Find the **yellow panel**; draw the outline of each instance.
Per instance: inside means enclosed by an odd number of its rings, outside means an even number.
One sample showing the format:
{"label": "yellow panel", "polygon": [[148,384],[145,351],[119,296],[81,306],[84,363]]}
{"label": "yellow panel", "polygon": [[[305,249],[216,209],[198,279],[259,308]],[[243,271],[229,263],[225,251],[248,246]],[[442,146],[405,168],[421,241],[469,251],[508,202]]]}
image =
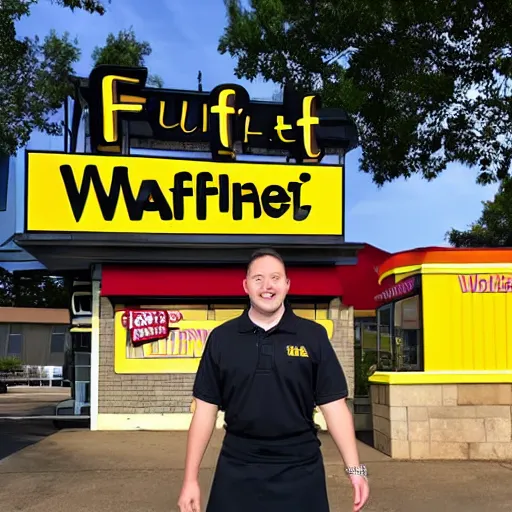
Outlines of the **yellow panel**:
{"label": "yellow panel", "polygon": [[214,304],[210,305],[210,309],[218,310],[221,309],[242,310],[247,307],[247,304],[243,303],[239,303],[235,304]]}
{"label": "yellow panel", "polygon": [[243,312],[245,310],[241,309],[216,309],[214,313],[215,320],[218,321],[222,322],[227,321],[240,316]]}
{"label": "yellow panel", "polygon": [[[127,338],[127,331],[122,324],[123,311],[117,311],[114,318],[115,338],[115,372],[119,374],[196,373],[209,332],[214,328],[223,323],[219,321],[182,321],[172,325],[181,330],[181,335],[185,335],[186,339],[182,340],[179,333],[170,334],[167,339],[148,343],[140,347],[133,347]],[[334,324],[331,320],[316,321],[326,329],[329,339],[332,339]]]}
{"label": "yellow panel", "polygon": [[427,384],[465,384],[488,383],[512,383],[512,371],[500,371],[448,372],[376,372],[369,378],[369,382],[375,384],[404,385]]}
{"label": "yellow panel", "polygon": [[[279,163],[231,162],[137,156],[108,156],[28,151],[27,155],[26,204],[26,217],[27,231],[62,232],[212,234],[283,235],[343,235],[343,167],[335,165],[291,165]],[[309,214],[294,219],[295,208],[289,206],[297,202],[310,206]],[[151,200],[140,202],[133,201],[149,183]],[[228,212],[219,210],[220,198],[227,198]],[[78,189],[86,192],[80,197],[73,193]],[[198,218],[197,212],[203,209],[203,218]],[[204,193],[205,189],[214,191],[213,195]],[[105,200],[105,189],[111,195]],[[241,195],[244,189],[252,194]],[[250,196],[254,199],[250,202],[246,199]],[[179,214],[182,203],[183,215]]]}
{"label": "yellow panel", "polygon": [[[505,288],[499,288],[495,286],[497,274],[480,271],[480,274],[446,274],[440,275],[430,274],[422,276],[423,286],[423,315],[425,366],[425,371],[450,370],[512,370],[512,294],[506,292]],[[503,274],[503,280],[512,279],[512,274]]]}
{"label": "yellow panel", "polygon": [[294,312],[297,316],[305,318],[312,320],[315,320],[316,315],[314,309],[302,309],[304,308],[298,309],[294,309]]}
{"label": "yellow panel", "polygon": [[316,309],[315,318],[317,320],[327,320],[328,318],[328,308],[326,307],[327,308]]}
{"label": "yellow panel", "polygon": [[355,310],[354,313],[354,317],[357,318],[372,317],[376,317],[376,311],[374,310]]}

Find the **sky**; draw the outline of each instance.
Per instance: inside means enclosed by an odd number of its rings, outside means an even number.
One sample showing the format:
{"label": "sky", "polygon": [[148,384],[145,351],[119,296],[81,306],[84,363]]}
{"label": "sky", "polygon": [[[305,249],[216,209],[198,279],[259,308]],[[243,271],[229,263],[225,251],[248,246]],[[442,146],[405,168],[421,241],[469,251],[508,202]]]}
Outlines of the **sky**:
{"label": "sky", "polygon": [[[208,91],[218,84],[235,81],[242,84],[253,98],[271,98],[276,86],[261,80],[250,82],[234,77],[235,61],[228,55],[220,55],[216,49],[226,23],[224,0],[153,0],[146,2],[131,0],[112,0],[104,16],[94,15],[79,11],[73,12],[56,5],[50,0],[40,0],[31,10],[31,15],[21,20],[17,28],[19,37],[39,35],[42,39],[53,28],[59,35],[67,31],[72,38],[77,37],[83,54],[75,69],[76,74],[88,76],[92,65],[91,55],[95,46],[104,44],[108,34],[133,27],[138,39],[149,41],[154,52],[145,60],[151,74],[161,75],[167,88],[196,89],[198,70],[202,71],[204,91]],[[483,201],[493,198],[498,186],[482,186],[475,183],[476,171],[454,163],[436,180],[429,182],[417,177],[407,180],[400,179],[379,188],[372,182],[371,176],[359,171],[360,148],[349,153],[346,158],[345,203],[345,241],[350,242],[367,242],[389,252],[394,252],[422,246],[447,245],[445,234],[450,228],[465,229],[480,216]],[[63,150],[62,141],[35,133],[29,145],[30,149]],[[327,158],[325,163],[334,163]]]}

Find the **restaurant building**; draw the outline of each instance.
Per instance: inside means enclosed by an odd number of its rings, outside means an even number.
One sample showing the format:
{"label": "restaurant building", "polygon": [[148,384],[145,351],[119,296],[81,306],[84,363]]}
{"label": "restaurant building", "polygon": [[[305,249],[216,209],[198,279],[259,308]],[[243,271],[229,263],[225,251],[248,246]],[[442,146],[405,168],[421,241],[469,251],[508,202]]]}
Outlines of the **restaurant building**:
{"label": "restaurant building", "polygon": [[[89,415],[92,430],[147,429],[187,429],[191,418],[192,384],[209,332],[222,322],[239,314],[248,305],[242,286],[246,262],[254,249],[270,245],[281,253],[287,263],[291,285],[289,299],[297,313],[324,325],[346,371],[352,399],[354,386],[354,307],[363,317],[375,311],[374,295],[380,291],[375,271],[388,254],[364,244],[345,242],[344,187],[344,155],[358,144],[354,126],[342,109],[322,109],[319,98],[285,89],[283,103],[252,101],[241,86],[230,84],[218,86],[210,92],[146,88],[147,69],[99,65],[87,79],[77,79],[70,133],[63,152],[26,151],[25,228],[14,241],[54,273],[63,274],[72,285],[71,317],[74,405],[67,402],[57,409],[59,414]],[[371,276],[366,296],[351,284],[356,267],[360,276]],[[83,152],[78,152],[79,125],[84,124],[87,140]],[[326,154],[337,156],[335,165],[321,162]],[[185,157],[167,156],[174,151],[190,151]],[[141,155],[143,149],[162,153]]]}
{"label": "restaurant building", "polygon": [[377,296],[377,371],[370,377],[374,439],[376,448],[395,458],[416,459],[512,459],[512,322],[512,249],[459,249],[434,247],[411,250],[392,255],[379,267],[379,282],[387,288]]}

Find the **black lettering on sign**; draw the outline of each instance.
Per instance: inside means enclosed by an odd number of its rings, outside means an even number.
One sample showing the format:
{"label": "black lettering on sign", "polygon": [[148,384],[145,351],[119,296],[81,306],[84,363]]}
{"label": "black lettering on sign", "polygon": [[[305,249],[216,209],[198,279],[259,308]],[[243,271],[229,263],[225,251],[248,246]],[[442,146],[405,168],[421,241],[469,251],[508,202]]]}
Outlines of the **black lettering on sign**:
{"label": "black lettering on sign", "polygon": [[86,165],[84,172],[82,182],[79,189],[70,165],[61,165],[60,170],[75,220],[80,222],[89,194],[92,183],[97,200],[104,220],[112,221],[118,206],[119,197],[122,192],[130,220],[138,221],[142,219],[144,211],[159,211],[162,220],[172,220],[172,212],[156,180],[144,180],[135,199],[129,179],[127,167],[116,166],[113,170],[111,186],[108,194],[102,182],[97,167],[93,165]]}
{"label": "black lettering on sign", "polygon": [[[207,220],[209,209],[213,205],[207,201],[209,196],[218,196],[218,209],[220,213],[231,214],[232,220],[239,221],[249,218],[260,219],[263,212],[270,218],[277,219],[282,217],[292,208],[293,219],[299,222],[307,219],[312,209],[312,205],[302,205],[301,200],[302,187],[311,180],[311,174],[304,172],[299,177],[299,181],[288,182],[287,187],[274,184],[267,186],[260,194],[255,184],[251,182],[242,183],[230,181],[228,174],[221,174],[218,178],[218,186],[214,184],[214,176],[209,172],[200,172],[194,180],[191,173],[186,171],[178,172],[174,177],[174,183],[167,193],[161,187],[156,180],[143,180],[140,185],[136,194],[130,180],[128,168],[123,166],[115,166],[112,171],[112,178],[109,191],[103,183],[96,165],[87,165],[84,170],[82,182],[78,185],[71,165],[61,165],[60,171],[75,221],[80,221],[90,196],[95,196],[104,220],[112,221],[118,208],[125,207],[131,221],[141,221],[145,212],[158,212],[162,221],[185,220],[186,211],[192,212],[192,203],[195,202],[195,216],[197,220]],[[186,208],[186,197],[192,198],[190,206]],[[121,195],[124,202],[119,203]]]}
{"label": "black lettering on sign", "polygon": [[308,173],[301,173],[299,178],[302,183],[294,182],[289,183],[288,187],[288,191],[292,193],[293,201],[293,216],[294,220],[299,221],[305,220],[309,215],[311,211],[311,205],[301,205],[301,188],[303,184],[309,182],[311,179],[311,175]]}
{"label": "black lettering on sign", "polygon": [[196,216],[198,220],[206,220],[207,216],[207,197],[210,195],[215,195],[219,194],[219,190],[215,187],[207,186],[207,182],[213,182],[213,177],[211,173],[207,172],[200,172],[197,177],[197,183],[196,187],[197,191],[196,206]]}
{"label": "black lettering on sign", "polygon": [[262,213],[258,191],[253,183],[247,183],[243,184],[237,183],[233,183],[233,220],[242,220],[243,216],[243,203],[245,202],[253,204],[253,217],[256,219],[260,218]]}
{"label": "black lettering on sign", "polygon": [[176,174],[174,181],[174,188],[169,189],[173,195],[173,203],[174,215],[176,220],[184,220],[184,198],[193,196],[193,187],[185,187],[184,184],[187,181],[192,182],[192,175],[188,172],[184,171]]}

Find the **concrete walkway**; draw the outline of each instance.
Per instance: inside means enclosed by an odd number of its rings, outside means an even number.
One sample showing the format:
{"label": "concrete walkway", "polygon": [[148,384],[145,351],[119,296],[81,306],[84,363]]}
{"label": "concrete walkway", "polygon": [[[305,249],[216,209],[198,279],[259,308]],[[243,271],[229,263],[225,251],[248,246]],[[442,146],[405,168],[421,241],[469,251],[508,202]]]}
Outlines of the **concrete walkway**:
{"label": "concrete walkway", "polygon": [[[168,432],[91,432],[87,430],[63,430],[50,435],[39,442],[23,449],[0,461],[0,502],[2,511],[53,512],[170,512],[177,511],[176,504],[181,483],[185,455],[186,433]],[[364,511],[381,512],[494,512],[512,510],[512,465],[493,462],[396,462],[362,444],[361,454],[371,473],[372,499]],[[344,474],[340,459],[329,435],[321,434],[327,473],[332,512],[351,512],[351,489]],[[201,478],[204,499],[206,499],[223,433],[217,431],[205,456]]]}

